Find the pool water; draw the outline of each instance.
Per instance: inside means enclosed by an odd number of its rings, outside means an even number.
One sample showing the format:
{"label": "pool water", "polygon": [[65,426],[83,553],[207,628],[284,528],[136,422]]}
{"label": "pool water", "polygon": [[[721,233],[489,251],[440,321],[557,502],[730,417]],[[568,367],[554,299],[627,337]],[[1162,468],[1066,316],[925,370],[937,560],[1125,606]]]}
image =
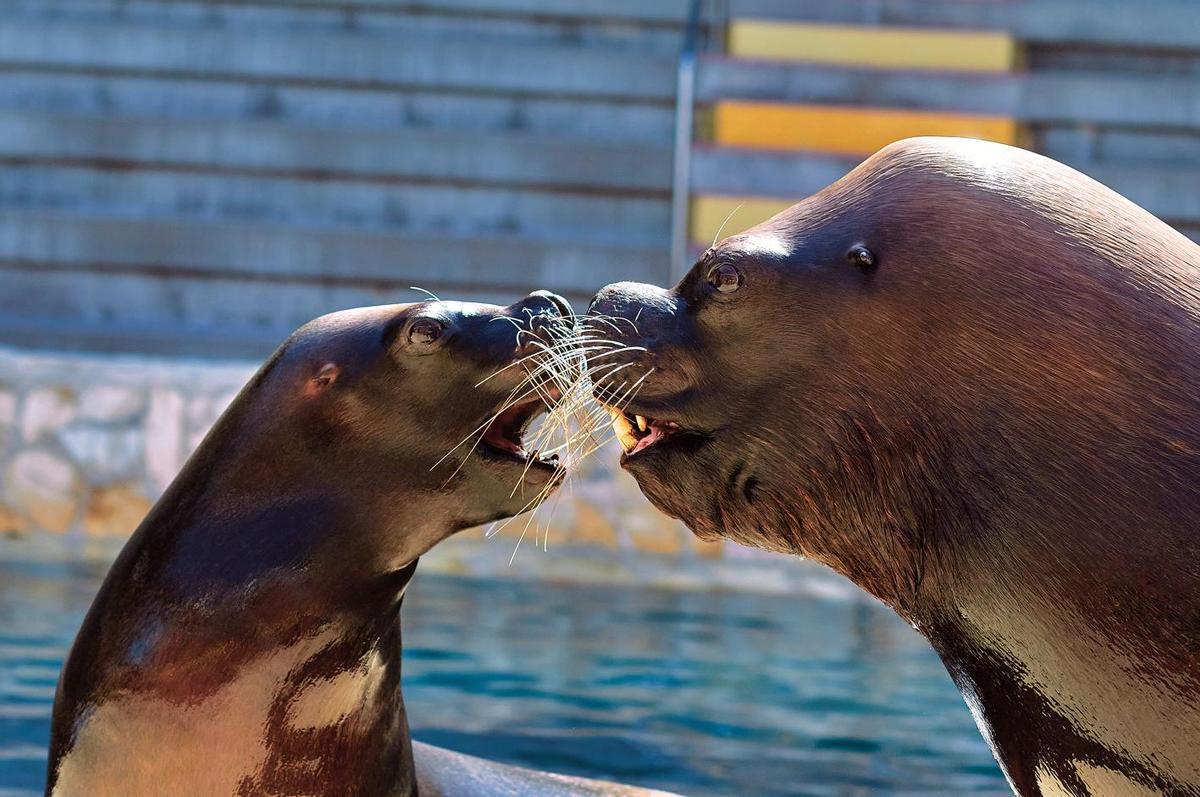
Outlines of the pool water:
{"label": "pool water", "polygon": [[[463,579],[418,573],[404,604],[404,690],[416,739],[507,762],[703,795],[1006,795],[1011,794],[955,688],[927,644],[890,612],[865,599],[567,586],[533,582]],[[0,797],[41,794],[54,681],[65,652],[105,570],[105,564],[67,561],[55,563],[0,563]]]}

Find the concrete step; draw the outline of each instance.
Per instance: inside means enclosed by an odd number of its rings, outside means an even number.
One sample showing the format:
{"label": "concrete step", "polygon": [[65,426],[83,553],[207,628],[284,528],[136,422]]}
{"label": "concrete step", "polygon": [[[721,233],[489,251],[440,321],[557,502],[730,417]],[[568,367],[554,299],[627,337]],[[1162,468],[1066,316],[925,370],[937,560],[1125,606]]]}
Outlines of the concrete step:
{"label": "concrete step", "polygon": [[1172,168],[1184,167],[1200,169],[1200,131],[1173,131],[1085,128],[1046,125],[1035,127],[1032,132],[1033,144],[1038,151],[1056,159],[1084,164],[1108,164],[1120,166],[1151,165]]}
{"label": "concrete step", "polygon": [[117,216],[209,221],[248,221],[309,226],[317,225],[466,237],[482,235],[511,235],[548,240],[666,246],[669,237],[670,211],[668,199],[597,196],[518,189],[466,187],[451,185],[392,185],[341,180],[317,180],[171,171],[135,171],[59,166],[11,166],[0,170],[0,207],[110,213]]}
{"label": "concrete step", "polygon": [[1059,0],[972,2],[957,0],[840,0],[729,0],[729,12],[732,17],[818,21],[872,25],[909,25],[923,27],[959,27],[969,29],[1008,30],[1025,42],[1082,43],[1168,49],[1200,49],[1200,6],[1190,0],[1160,0],[1132,3],[1121,0]]}
{"label": "concrete step", "polygon": [[673,99],[675,84],[675,55],[561,45],[532,44],[519,47],[504,41],[460,41],[410,34],[366,36],[351,33],[174,27],[116,23],[90,24],[9,18],[0,27],[0,69],[37,69],[112,74],[133,74],[365,88],[520,95],[529,94],[667,104]]}
{"label": "concrete step", "polygon": [[290,122],[304,125],[386,129],[404,128],[497,133],[517,133],[588,140],[671,142],[674,118],[672,108],[664,105],[527,96],[499,96],[405,92],[388,89],[345,89],[283,84],[263,85],[252,83],[72,73],[64,74],[15,70],[0,73],[0,110],[10,110],[185,119]]}
{"label": "concrete step", "polygon": [[1027,70],[1036,72],[1051,71],[1099,72],[1112,73],[1165,75],[1195,78],[1200,74],[1200,51],[1176,50],[1147,50],[1141,49],[1125,50],[1110,46],[1047,43],[1029,45],[1024,48],[1025,56],[1023,62]]}
{"label": "concrete step", "polygon": [[1200,129],[1200,82],[1182,77],[1067,72],[988,75],[892,71],[748,61],[712,57],[701,60],[697,93],[702,102],[730,98],[787,103],[820,103],[978,113],[1015,118],[1023,122],[1091,124]]}
{"label": "concrete step", "polygon": [[[8,207],[0,215],[0,262],[47,270],[70,270],[103,274],[137,273],[168,282],[180,278],[386,286],[392,289],[416,284],[436,290],[485,291],[526,291],[532,284],[583,299],[606,283],[632,277],[649,278],[666,273],[665,246],[604,245],[528,239],[517,236],[479,236],[467,238],[326,227],[299,227],[260,223],[133,218],[57,211],[25,210]],[[19,310],[20,294],[15,295],[2,279],[3,292],[16,302],[9,310]]]}
{"label": "concrete step", "polygon": [[669,53],[678,51],[682,35],[679,25],[619,16],[593,16],[559,17],[536,13],[482,13],[408,4],[237,2],[212,2],[208,0],[10,0],[0,8],[2,18],[94,24],[118,23],[193,28],[223,28],[262,31],[296,31],[350,33],[362,36],[394,35],[429,36],[462,41],[505,41],[525,45],[537,43]]}
{"label": "concrete step", "polygon": [[[708,147],[697,149],[693,163],[693,192],[698,195],[710,194],[727,196],[801,198],[817,192],[852,169],[861,159],[802,153],[775,153]],[[1065,157],[1064,162],[1088,174],[1163,219],[1178,226],[1200,227],[1200,193],[1195,189],[1200,183],[1200,161],[1184,169],[1180,165],[1132,166],[1081,162]]]}
{"label": "concrete step", "polygon": [[125,351],[182,352],[204,356],[263,355],[304,321],[339,308],[420,299],[408,286],[419,286],[452,298],[508,303],[535,288],[549,288],[583,305],[599,286],[618,279],[665,279],[667,247],[557,243],[504,236],[464,238],[241,223],[146,219],[5,208],[0,209],[0,341],[39,346]]}
{"label": "concrete step", "polygon": [[[16,266],[0,260],[0,342],[31,348],[62,350],[141,353],[210,358],[244,357],[263,359],[293,331],[308,320],[338,309],[423,300],[426,296],[397,283],[343,284],[250,281],[241,279],[174,277],[143,273],[108,273],[80,270],[53,270],[40,264]],[[475,290],[455,288],[444,293],[447,298],[508,304],[524,294],[507,289]]]}
{"label": "concrete step", "polygon": [[477,133],[399,129],[391,131],[304,127],[273,122],[222,123],[191,120],[136,119],[85,115],[36,114],[9,110],[0,114],[0,161],[156,167],[345,179],[522,187],[665,198],[670,185],[670,147],[645,143],[637,145],[522,135],[499,136]]}
{"label": "concrete step", "polygon": [[435,15],[486,18],[499,21],[512,18],[601,23],[673,28],[681,27],[689,12],[690,0],[8,0],[8,7],[15,12],[48,16],[57,16],[88,11],[122,15],[151,12],[216,15],[253,9],[269,12],[287,12],[299,15],[335,13],[342,16],[365,13],[404,15]]}
{"label": "concrete step", "polygon": [[[0,278],[6,283],[0,291],[0,343],[38,349],[148,354],[210,358],[264,358],[309,316],[314,317],[339,309],[417,300],[415,292],[353,287],[335,289],[323,286],[248,283],[237,280],[157,280],[141,275],[106,275],[85,272],[15,269],[9,264],[0,264]],[[211,311],[218,302],[229,308],[218,320]],[[194,317],[192,304],[205,308],[209,314]],[[128,305],[113,298],[123,294],[134,298]]]}

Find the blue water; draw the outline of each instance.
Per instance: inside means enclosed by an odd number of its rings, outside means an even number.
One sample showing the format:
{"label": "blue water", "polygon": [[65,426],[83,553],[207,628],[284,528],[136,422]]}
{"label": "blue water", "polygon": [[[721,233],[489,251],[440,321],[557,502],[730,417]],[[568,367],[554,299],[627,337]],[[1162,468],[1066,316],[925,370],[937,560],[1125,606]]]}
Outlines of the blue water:
{"label": "blue water", "polygon": [[[538,583],[461,579],[418,573],[404,604],[404,689],[416,739],[512,763],[631,782],[698,795],[1008,795],[1007,787],[954,687],[926,643],[885,609],[861,600],[563,586]],[[0,797],[41,793],[53,689],[62,659],[105,569],[103,563],[18,564],[0,562]]]}

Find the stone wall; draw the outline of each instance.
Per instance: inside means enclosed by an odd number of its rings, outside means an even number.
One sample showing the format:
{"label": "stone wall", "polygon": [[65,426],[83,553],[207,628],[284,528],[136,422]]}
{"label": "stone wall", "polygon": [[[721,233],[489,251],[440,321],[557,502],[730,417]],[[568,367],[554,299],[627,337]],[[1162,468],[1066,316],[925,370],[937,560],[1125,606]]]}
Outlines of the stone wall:
{"label": "stone wall", "polygon": [[[113,555],[258,365],[244,361],[218,362],[147,357],[33,352],[0,347],[0,556],[32,556],[51,549]],[[792,590],[812,572],[793,557],[778,557],[727,543],[705,543],[649,506],[630,477],[616,466],[616,450],[604,451],[580,465],[570,485],[527,526],[521,517],[490,539],[481,529],[468,531],[439,546],[423,560],[423,568],[479,575],[655,584],[669,586]]]}
{"label": "stone wall", "polygon": [[3,479],[0,494],[0,530],[11,535],[37,531],[97,537],[126,537],[133,529],[254,369],[250,363],[194,363],[146,358],[30,353],[0,348],[0,470]]}

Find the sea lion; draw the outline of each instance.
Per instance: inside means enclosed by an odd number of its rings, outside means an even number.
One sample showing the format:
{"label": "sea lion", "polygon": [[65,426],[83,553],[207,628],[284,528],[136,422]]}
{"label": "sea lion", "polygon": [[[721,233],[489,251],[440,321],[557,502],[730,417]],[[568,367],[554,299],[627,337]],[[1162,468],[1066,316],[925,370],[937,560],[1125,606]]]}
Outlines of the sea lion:
{"label": "sea lion", "polygon": [[697,534],[810,557],[835,568],[890,606],[929,639],[955,680],[1016,793],[1024,795],[1200,795],[1200,247],[1124,198],[1068,167],[1019,149],[971,140],[920,138],[891,145],[818,194],[709,249],[673,289],[618,282],[594,298],[589,313],[611,326],[617,344],[645,349],[603,359],[628,365],[618,376],[597,378],[597,397],[610,404],[639,379],[641,389],[613,415],[627,469],[657,508],[686,522]]}
{"label": "sea lion", "polygon": [[541,291],[509,307],[435,301],[349,310],[322,317],[294,333],[243,389],[121,551],[88,613],[61,674],[54,705],[47,795],[403,795],[422,794],[650,794],[616,785],[522,770],[418,744],[416,766],[400,689],[400,603],[419,556],[457,530],[522,512],[533,497],[555,486],[563,473],[555,460],[524,451],[522,432],[546,406],[542,386],[529,387],[521,363],[571,310],[564,299]]}

